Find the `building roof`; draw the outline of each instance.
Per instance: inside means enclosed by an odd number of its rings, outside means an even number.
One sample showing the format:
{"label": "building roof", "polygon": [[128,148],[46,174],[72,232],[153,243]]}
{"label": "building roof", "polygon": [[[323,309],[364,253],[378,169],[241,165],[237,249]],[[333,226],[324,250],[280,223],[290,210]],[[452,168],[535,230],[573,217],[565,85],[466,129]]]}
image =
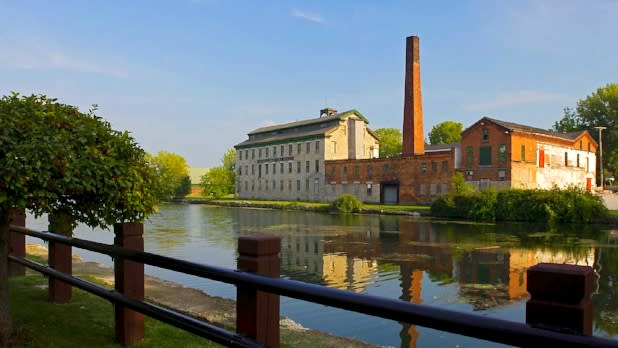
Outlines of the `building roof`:
{"label": "building roof", "polygon": [[270,126],[259,128],[247,134],[252,135],[268,132],[306,126],[315,124],[326,123],[333,120],[342,120],[352,115],[353,114],[361,118],[365,123],[369,123],[367,119],[361,113],[354,109],[339,113],[328,116],[298,121],[278,125]]}
{"label": "building roof", "polygon": [[469,127],[461,133],[465,132],[472,127],[483,120],[488,120],[486,121],[492,122],[509,130],[510,131],[543,135],[553,137],[571,141],[574,141],[585,133],[589,132],[585,130],[581,131],[567,132],[559,132],[538,128],[500,120],[495,119],[488,117],[483,117],[482,119],[476,122],[473,126]]}
{"label": "building roof", "polygon": [[461,145],[458,143],[450,143],[448,144],[425,144],[425,152],[450,151],[454,148],[457,148]]}
{"label": "building roof", "polygon": [[[249,147],[253,145],[268,143],[287,142],[297,140],[303,140],[309,138],[315,138],[326,135],[339,127],[339,121],[343,120],[351,116],[356,116],[363,120],[368,125],[368,120],[357,110],[353,109],[347,111],[327,116],[304,120],[278,125],[259,128],[249,133],[250,138],[236,145],[237,148]],[[377,135],[368,129],[369,132],[377,139]]]}

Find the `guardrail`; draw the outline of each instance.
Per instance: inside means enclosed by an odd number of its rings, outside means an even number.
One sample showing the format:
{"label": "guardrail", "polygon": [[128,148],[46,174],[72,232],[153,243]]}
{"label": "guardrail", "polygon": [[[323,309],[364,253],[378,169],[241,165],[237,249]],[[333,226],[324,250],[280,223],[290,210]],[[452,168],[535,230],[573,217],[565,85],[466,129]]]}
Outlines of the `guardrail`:
{"label": "guardrail", "polygon": [[[606,347],[618,347],[618,341],[592,336],[592,304],[590,300],[593,274],[590,267],[567,265],[539,264],[528,270],[528,288],[532,298],[527,302],[526,324],[442,309],[374,296],[354,293],[296,281],[279,278],[279,259],[280,241],[278,237],[260,235],[239,238],[238,270],[215,267],[143,252],[143,224],[116,224],[113,229],[116,234],[114,245],[99,243],[47,232],[40,232],[17,226],[11,226],[12,253],[9,257],[12,275],[23,274],[19,268],[25,266],[50,276],[50,301],[66,301],[66,294],[55,298],[51,286],[53,282],[61,282],[65,285],[75,286],[112,302],[115,306],[116,338],[123,346],[135,343],[143,338],[143,315],[147,315],[221,344],[234,347],[279,347],[279,295],[285,296],[397,321],[515,346]],[[143,268],[145,264],[237,285],[237,333],[230,332],[195,318],[144,301]],[[49,241],[49,254],[53,254],[59,245],[81,248],[114,257],[115,290],[107,289],[57,270],[62,261],[49,259],[50,265],[42,265],[23,257],[21,250],[25,235]]]}

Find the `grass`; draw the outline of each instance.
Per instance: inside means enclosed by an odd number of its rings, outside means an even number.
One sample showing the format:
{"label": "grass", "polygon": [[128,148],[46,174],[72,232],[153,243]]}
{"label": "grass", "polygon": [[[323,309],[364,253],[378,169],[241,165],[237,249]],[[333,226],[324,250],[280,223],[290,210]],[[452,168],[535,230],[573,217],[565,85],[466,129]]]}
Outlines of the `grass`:
{"label": "grass", "polygon": [[610,217],[614,217],[618,218],[618,210],[609,210],[608,212],[608,216]]}
{"label": "grass", "polygon": [[[21,277],[13,277],[9,279],[11,309],[15,326],[22,328],[22,334],[26,341],[25,347],[33,348],[54,347],[122,347],[114,342],[114,312],[111,303],[87,292],[74,288],[72,302],[67,304],[55,304],[48,302],[47,278],[39,275],[29,275]],[[156,347],[222,347],[213,342],[150,318],[146,317],[145,322],[146,337],[144,341],[133,346],[137,348]]]}

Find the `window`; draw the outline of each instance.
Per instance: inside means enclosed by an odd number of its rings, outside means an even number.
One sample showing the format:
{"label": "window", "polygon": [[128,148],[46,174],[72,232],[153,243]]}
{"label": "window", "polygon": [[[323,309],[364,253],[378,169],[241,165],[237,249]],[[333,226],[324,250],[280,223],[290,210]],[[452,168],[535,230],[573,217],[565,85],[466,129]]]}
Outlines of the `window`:
{"label": "window", "polygon": [[568,165],[568,152],[565,152],[564,155],[564,166],[567,167]]}
{"label": "window", "polygon": [[300,191],[300,180],[297,180],[296,182],[297,186],[296,184],[297,188],[297,191]]}
{"label": "window", "polygon": [[576,156],[576,165],[579,169],[580,165],[580,156],[578,153]]}
{"label": "window", "polygon": [[420,189],[419,191],[420,195],[424,195],[426,194],[425,189],[425,184],[420,184]]}
{"label": "window", "polygon": [[276,189],[276,181],[274,180],[272,180],[272,190],[275,191]]}
{"label": "window", "polygon": [[269,156],[269,149],[267,146],[265,149],[265,157],[268,158]]}
{"label": "window", "polygon": [[425,173],[427,170],[427,163],[421,163],[420,168],[421,173]]}
{"label": "window", "polygon": [[268,191],[269,185],[269,184],[268,180],[265,180],[265,191]]}
{"label": "window", "polygon": [[297,173],[301,173],[301,162],[299,161],[297,161]]}
{"label": "window", "polygon": [[306,153],[309,154],[310,152],[310,144],[308,141],[306,144]]}
{"label": "window", "polygon": [[251,157],[253,158],[251,159],[255,159],[255,149],[252,149],[251,153],[252,153]]}
{"label": "window", "polygon": [[343,166],[342,173],[342,174],[344,177],[347,176],[347,166]]}
{"label": "window", "polygon": [[291,156],[292,154],[292,148],[293,150],[292,144],[289,144],[288,147],[288,155]]}
{"label": "window", "polygon": [[262,158],[262,148],[259,148],[259,152],[258,157],[261,158]]}
{"label": "window", "polygon": [[583,150],[583,142],[584,141],[580,140],[579,145],[579,149],[582,150]]}
{"label": "window", "polygon": [[306,172],[309,173],[310,171],[310,161],[306,161]]}
{"label": "window", "polygon": [[435,174],[437,171],[437,164],[434,160],[433,162],[432,160],[431,165],[432,174]]}
{"label": "window", "polygon": [[498,154],[498,160],[501,164],[502,163],[506,162],[506,144],[501,144],[499,145]]}
{"label": "window", "polygon": [[252,181],[251,186],[251,191],[254,191],[255,189],[255,183],[256,182]]}
{"label": "window", "polygon": [[479,165],[491,165],[491,146],[481,146],[479,150]]}
{"label": "window", "polygon": [[467,146],[466,149],[466,161],[468,164],[472,164],[473,162],[473,147],[471,146]]}
{"label": "window", "polygon": [[239,160],[242,161],[242,151],[240,151],[238,152],[239,158]]}
{"label": "window", "polygon": [[544,149],[540,149],[539,152],[539,168],[544,168],[545,166],[545,156]]}
{"label": "window", "polygon": [[297,145],[297,153],[300,154],[301,152],[301,145],[299,142]]}
{"label": "window", "polygon": [[255,175],[255,166],[253,163],[251,166],[251,174],[254,175]]}
{"label": "window", "polygon": [[248,165],[245,165],[245,175],[249,175]]}
{"label": "window", "polygon": [[526,161],[526,152],[525,145],[521,145],[521,161],[524,162]]}
{"label": "window", "polygon": [[315,171],[318,172],[319,172],[319,160],[315,160]]}
{"label": "window", "polygon": [[292,180],[288,180],[288,191],[291,192],[292,190]]}
{"label": "window", "polygon": [[505,181],[506,177],[506,169],[498,169],[497,173],[498,179],[498,181]]}
{"label": "window", "polygon": [[284,156],[284,145],[281,145],[280,148],[280,155],[283,156]]}
{"label": "window", "polygon": [[485,142],[489,141],[489,129],[485,128],[483,128],[482,131],[482,141]]}
{"label": "window", "polygon": [[445,160],[441,162],[441,170],[443,173],[448,172],[449,168],[448,167],[448,161]]}
{"label": "window", "polygon": [[248,191],[248,181],[245,181],[245,191]]}
{"label": "window", "polygon": [[359,178],[360,174],[360,169],[358,165],[355,165],[354,168],[354,178],[357,179]]}
{"label": "window", "polygon": [[435,183],[431,183],[430,186],[430,194],[431,196],[435,196],[437,193],[437,185]]}
{"label": "window", "polygon": [[262,165],[260,165],[262,164],[258,165],[258,178],[261,178],[262,174]]}
{"label": "window", "polygon": [[283,191],[283,187],[284,183],[283,185],[284,181],[282,179],[280,182],[280,191]]}
{"label": "window", "polygon": [[292,162],[289,162],[288,165],[288,173],[292,173]]}
{"label": "window", "polygon": [[282,161],[280,164],[280,174],[283,174],[284,172],[284,164]]}
{"label": "window", "polygon": [[242,174],[242,166],[239,166],[238,171],[238,175],[241,176]]}
{"label": "window", "polygon": [[334,180],[337,172],[337,167],[333,166],[331,169],[331,176]]}
{"label": "window", "polygon": [[320,149],[320,141],[316,141],[315,144],[315,149],[316,153],[318,153]]}
{"label": "window", "polygon": [[309,192],[309,189],[310,181],[311,180],[307,179],[305,181],[305,191],[308,192]]}
{"label": "window", "polygon": [[388,164],[384,164],[382,169],[383,173],[383,174],[387,174],[388,172]]}
{"label": "window", "polygon": [[268,175],[269,173],[269,164],[265,164],[265,175]]}
{"label": "window", "polygon": [[273,146],[273,157],[276,157],[277,155],[277,147],[275,146]]}
{"label": "window", "polygon": [[372,177],[373,171],[373,167],[370,165],[368,165],[367,168],[367,177],[370,178]]}
{"label": "window", "polygon": [[442,183],[441,185],[440,192],[443,194],[448,194],[448,186],[450,186],[446,183]]}

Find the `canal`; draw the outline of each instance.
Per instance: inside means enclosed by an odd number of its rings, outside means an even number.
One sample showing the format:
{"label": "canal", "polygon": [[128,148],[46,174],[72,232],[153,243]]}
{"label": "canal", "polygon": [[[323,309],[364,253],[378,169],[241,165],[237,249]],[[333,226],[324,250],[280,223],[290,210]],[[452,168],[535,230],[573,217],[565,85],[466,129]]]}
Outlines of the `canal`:
{"label": "canal", "polygon": [[[554,229],[543,225],[517,224],[494,225],[490,224],[433,222],[406,216],[341,215],[321,213],[177,204],[167,204],[145,223],[145,251],[187,260],[231,268],[235,266],[237,240],[239,236],[261,233],[278,235],[282,238],[281,271],[283,277],[355,292],[400,299],[404,301],[521,322],[525,322],[526,269],[539,262],[567,263],[593,266],[597,279],[593,296],[595,335],[618,339],[618,233],[591,226],[562,226]],[[493,347],[497,344],[415,326],[353,313],[283,297],[281,301],[282,314],[309,328],[362,340],[377,345],[400,347]],[[235,288],[229,285],[147,266],[146,273],[206,291],[210,295],[235,298]],[[114,233],[78,226],[75,237],[112,243]],[[77,249],[75,253],[89,260],[111,265],[109,257]],[[35,219],[28,216],[27,227],[44,231],[48,227],[44,218]]]}

